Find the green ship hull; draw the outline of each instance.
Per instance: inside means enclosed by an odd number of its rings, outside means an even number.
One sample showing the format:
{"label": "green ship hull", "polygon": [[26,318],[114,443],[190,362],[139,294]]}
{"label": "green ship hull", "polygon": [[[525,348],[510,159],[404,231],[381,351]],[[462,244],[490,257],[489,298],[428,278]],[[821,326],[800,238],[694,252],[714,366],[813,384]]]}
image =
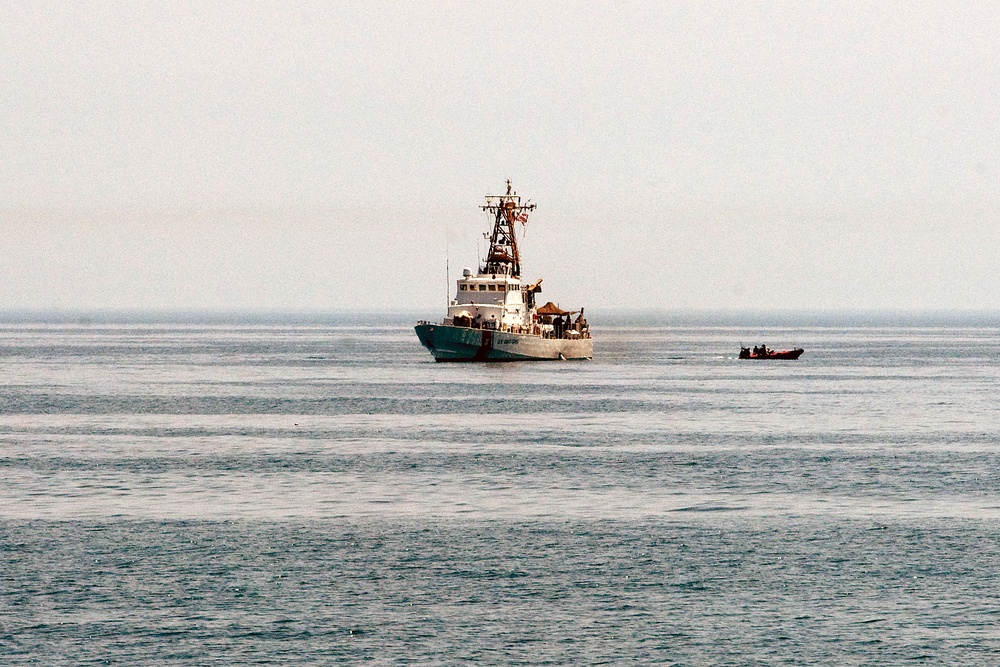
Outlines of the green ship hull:
{"label": "green ship hull", "polygon": [[591,338],[567,339],[544,338],[537,335],[512,333],[503,331],[437,324],[421,323],[414,328],[421,343],[432,353],[437,362],[561,360],[593,358],[593,343]]}

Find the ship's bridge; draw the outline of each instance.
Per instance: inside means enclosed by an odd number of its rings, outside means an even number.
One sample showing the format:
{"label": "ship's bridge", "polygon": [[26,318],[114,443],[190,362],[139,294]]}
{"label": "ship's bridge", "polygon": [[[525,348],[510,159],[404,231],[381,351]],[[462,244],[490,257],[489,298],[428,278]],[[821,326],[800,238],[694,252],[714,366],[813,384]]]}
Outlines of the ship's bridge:
{"label": "ship's bridge", "polygon": [[473,275],[470,269],[466,269],[462,278],[456,281],[456,294],[449,307],[449,320],[464,313],[474,322],[473,326],[485,326],[501,328],[512,328],[528,326],[522,286],[519,279],[503,274],[483,274]]}

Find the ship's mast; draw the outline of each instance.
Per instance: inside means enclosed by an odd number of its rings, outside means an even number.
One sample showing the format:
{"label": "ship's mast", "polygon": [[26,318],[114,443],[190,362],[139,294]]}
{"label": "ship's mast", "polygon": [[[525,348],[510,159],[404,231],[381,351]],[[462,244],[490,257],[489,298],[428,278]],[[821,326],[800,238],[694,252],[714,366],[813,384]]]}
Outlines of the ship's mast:
{"label": "ship's mast", "polygon": [[519,196],[512,189],[511,182],[508,178],[506,195],[486,195],[486,204],[481,209],[496,214],[490,240],[490,244],[485,263],[479,272],[483,274],[500,274],[520,278],[520,260],[515,231],[515,222],[526,222],[528,212],[534,210],[536,205],[529,203],[522,204]]}

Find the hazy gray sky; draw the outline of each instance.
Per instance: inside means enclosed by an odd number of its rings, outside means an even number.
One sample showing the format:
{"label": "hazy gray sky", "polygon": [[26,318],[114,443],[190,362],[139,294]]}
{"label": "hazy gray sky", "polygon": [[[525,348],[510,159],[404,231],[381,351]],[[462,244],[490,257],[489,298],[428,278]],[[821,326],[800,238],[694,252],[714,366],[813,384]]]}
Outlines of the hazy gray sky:
{"label": "hazy gray sky", "polygon": [[488,221],[477,208],[484,193],[500,191],[506,178],[537,204],[524,244],[525,277],[545,277],[546,295],[565,306],[753,308],[1000,308],[1000,6],[990,2],[566,3],[544,2],[18,2],[0,2],[0,308],[424,308],[435,318],[444,312],[446,251],[455,276],[476,261],[477,239]]}

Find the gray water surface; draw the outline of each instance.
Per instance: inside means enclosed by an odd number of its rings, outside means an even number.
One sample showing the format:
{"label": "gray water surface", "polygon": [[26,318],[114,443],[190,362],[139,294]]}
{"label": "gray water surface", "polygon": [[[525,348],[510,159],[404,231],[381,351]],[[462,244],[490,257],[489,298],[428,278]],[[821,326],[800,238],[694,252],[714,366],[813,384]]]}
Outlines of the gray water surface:
{"label": "gray water surface", "polygon": [[[392,325],[31,324],[0,324],[0,664],[244,665],[249,664],[630,664],[743,665],[1000,664],[1000,459],[1000,330],[984,327],[756,328],[753,342],[737,327],[655,326],[595,327],[595,360],[571,363],[435,364],[408,327]],[[794,363],[736,360],[740,342],[807,349]]]}

